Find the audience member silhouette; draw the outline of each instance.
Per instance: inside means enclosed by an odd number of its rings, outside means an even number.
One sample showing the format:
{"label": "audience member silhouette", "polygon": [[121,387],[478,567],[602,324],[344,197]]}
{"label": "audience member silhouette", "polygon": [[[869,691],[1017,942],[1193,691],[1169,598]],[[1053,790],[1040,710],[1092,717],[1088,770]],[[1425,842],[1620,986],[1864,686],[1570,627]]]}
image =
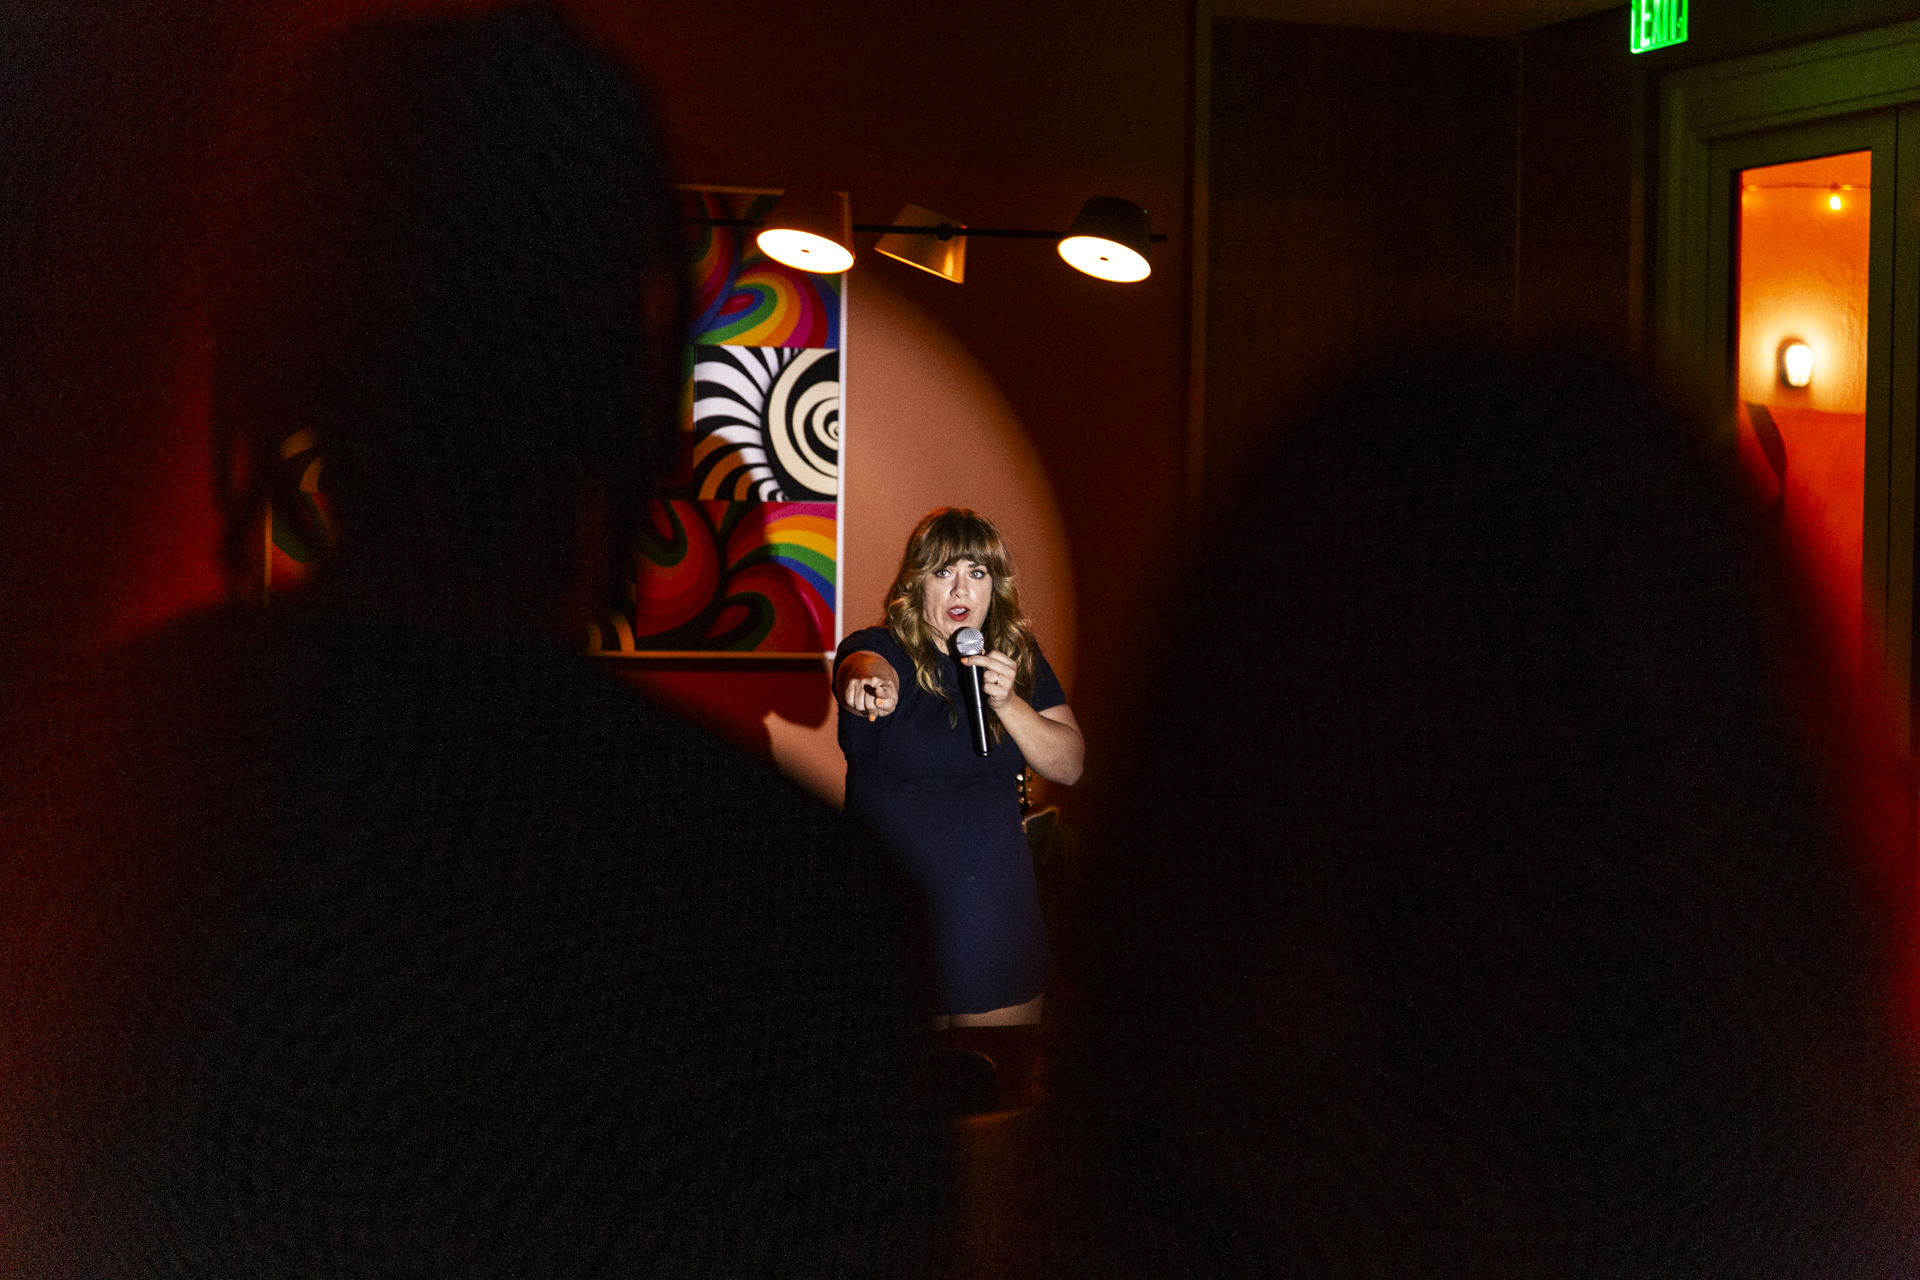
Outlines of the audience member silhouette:
{"label": "audience member silhouette", "polygon": [[[551,11],[522,7],[480,16],[380,19],[331,39],[252,132],[245,195],[232,201],[213,312],[213,402],[236,581],[258,580],[263,518],[309,516],[308,536],[338,545],[304,590],[178,620],[18,712],[1,871],[0,1272],[25,1276],[917,1275],[938,1242],[946,1173],[943,1122],[918,1089],[931,992],[910,893],[864,839],[760,765],[660,711],[569,649],[638,498],[672,443],[684,290],[674,200],[650,110],[619,68]],[[302,507],[284,442],[322,458],[327,511]]]}
{"label": "audience member silhouette", "polygon": [[1052,1260],[1037,1274],[1124,1276],[1873,1276],[1914,1274],[1915,1116],[1890,1012],[1887,907],[1867,896],[1819,757],[1782,677],[1806,662],[1785,627],[1793,602],[1748,521],[1723,460],[1635,379],[1584,357],[1518,363],[1486,357],[1407,365],[1354,383],[1297,424],[1247,476],[1236,518],[1203,543],[1138,741],[1134,777],[1089,868],[1083,1000],[1069,1006],[1053,1078]]}

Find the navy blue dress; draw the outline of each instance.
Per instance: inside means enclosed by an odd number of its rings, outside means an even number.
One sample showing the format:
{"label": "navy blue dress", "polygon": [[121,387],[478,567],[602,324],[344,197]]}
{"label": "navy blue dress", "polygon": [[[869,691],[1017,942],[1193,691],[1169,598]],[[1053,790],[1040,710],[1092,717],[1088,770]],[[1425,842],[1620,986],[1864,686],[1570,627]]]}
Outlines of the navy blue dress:
{"label": "navy blue dress", "polygon": [[[987,758],[974,755],[965,716],[955,692],[957,723],[949,724],[949,703],[919,686],[912,661],[886,628],[869,628],[849,634],[836,653],[834,671],[852,651],[872,651],[891,663],[901,683],[895,712],[872,721],[839,708],[838,740],[848,763],[845,812],[871,830],[896,857],[928,907],[941,1014],[977,1013],[1023,1003],[1042,993],[1053,970],[1037,898],[1032,860],[1021,825],[1017,780],[1026,760],[1010,736],[995,743]],[[1065,704],[1064,692],[1043,655],[1036,650],[1031,706],[1038,711]],[[940,659],[943,684],[957,691],[958,666],[944,654]]]}

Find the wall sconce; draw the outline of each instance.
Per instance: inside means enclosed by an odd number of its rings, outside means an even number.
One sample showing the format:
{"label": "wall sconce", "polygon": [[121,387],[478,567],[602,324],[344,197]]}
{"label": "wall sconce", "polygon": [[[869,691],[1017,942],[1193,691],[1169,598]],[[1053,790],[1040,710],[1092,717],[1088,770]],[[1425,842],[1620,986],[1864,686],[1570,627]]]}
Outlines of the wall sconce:
{"label": "wall sconce", "polygon": [[1831,185],[1827,203],[1830,210],[1839,211],[1843,208],[1843,201],[1840,194],[1841,188],[1840,184],[1836,182]]}
{"label": "wall sconce", "polygon": [[756,243],[769,258],[795,268],[817,273],[843,273],[853,265],[849,202],[839,193],[820,185],[789,185],[765,220]]}
{"label": "wall sconce", "polygon": [[875,245],[876,251],[956,283],[963,283],[966,253],[965,226],[919,206],[908,204],[902,208],[893,221],[895,226],[932,226],[934,234],[896,231],[885,234]]}
{"label": "wall sconce", "polygon": [[1057,241],[1062,260],[1087,274],[1118,282],[1138,281],[1151,273],[1146,254],[1150,246],[1169,237],[1151,232],[1145,209],[1117,197],[1097,196],[1087,201],[1067,232],[966,227],[909,204],[900,217],[928,218],[934,221],[885,224],[847,224],[847,205],[837,192],[797,185],[789,189],[763,221],[732,219],[694,219],[694,224],[759,229],[758,244],[768,257],[794,268],[816,273],[842,273],[852,266],[851,232],[882,233],[880,252],[958,282],[964,273],[964,251],[954,254],[952,275],[932,264],[944,260],[941,251],[930,245],[918,250],[907,245],[908,237],[929,239],[942,245],[964,237],[1025,238]]}
{"label": "wall sconce", "polygon": [[1778,365],[1780,381],[1787,387],[1802,388],[1809,386],[1813,370],[1813,354],[1809,345],[1796,338],[1787,338],[1781,344],[1778,351]]}
{"label": "wall sconce", "polygon": [[1097,196],[1088,200],[1057,247],[1061,257],[1075,268],[1094,277],[1119,282],[1133,282],[1147,277],[1151,271],[1145,255],[1152,241],[1147,214],[1139,205],[1114,197]]}

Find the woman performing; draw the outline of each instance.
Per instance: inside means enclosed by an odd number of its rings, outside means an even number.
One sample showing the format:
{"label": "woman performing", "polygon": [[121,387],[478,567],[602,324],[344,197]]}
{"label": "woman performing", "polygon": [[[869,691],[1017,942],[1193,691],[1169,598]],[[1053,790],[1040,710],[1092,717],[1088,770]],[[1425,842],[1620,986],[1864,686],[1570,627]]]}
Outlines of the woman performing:
{"label": "woman performing", "polygon": [[[968,509],[942,508],[927,515],[914,530],[885,604],[885,626],[855,631],[840,644],[835,670],[839,741],[848,763],[845,811],[878,835],[900,861],[928,907],[943,1028],[1025,1028],[1038,1023],[1051,966],[1028,847],[1021,826],[1017,779],[1025,766],[1052,781],[1070,785],[1082,775],[1084,744],[1077,723],[1019,605],[1015,570],[1001,535],[987,519]],[[958,667],[950,652],[951,636],[965,627],[984,632],[989,652],[961,660],[981,670],[992,748],[986,757],[976,755],[961,700]],[[954,1036],[956,1047],[991,1047],[990,1057],[1031,1056],[1031,1036]]]}

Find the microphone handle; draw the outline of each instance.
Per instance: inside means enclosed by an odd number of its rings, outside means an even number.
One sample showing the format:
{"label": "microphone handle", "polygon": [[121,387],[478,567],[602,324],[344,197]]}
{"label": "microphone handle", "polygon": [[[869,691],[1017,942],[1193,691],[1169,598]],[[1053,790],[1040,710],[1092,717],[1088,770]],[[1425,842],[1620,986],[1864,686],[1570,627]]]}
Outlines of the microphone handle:
{"label": "microphone handle", "polygon": [[963,697],[976,756],[985,757],[991,752],[982,683],[984,674],[980,668],[963,663],[959,665]]}

